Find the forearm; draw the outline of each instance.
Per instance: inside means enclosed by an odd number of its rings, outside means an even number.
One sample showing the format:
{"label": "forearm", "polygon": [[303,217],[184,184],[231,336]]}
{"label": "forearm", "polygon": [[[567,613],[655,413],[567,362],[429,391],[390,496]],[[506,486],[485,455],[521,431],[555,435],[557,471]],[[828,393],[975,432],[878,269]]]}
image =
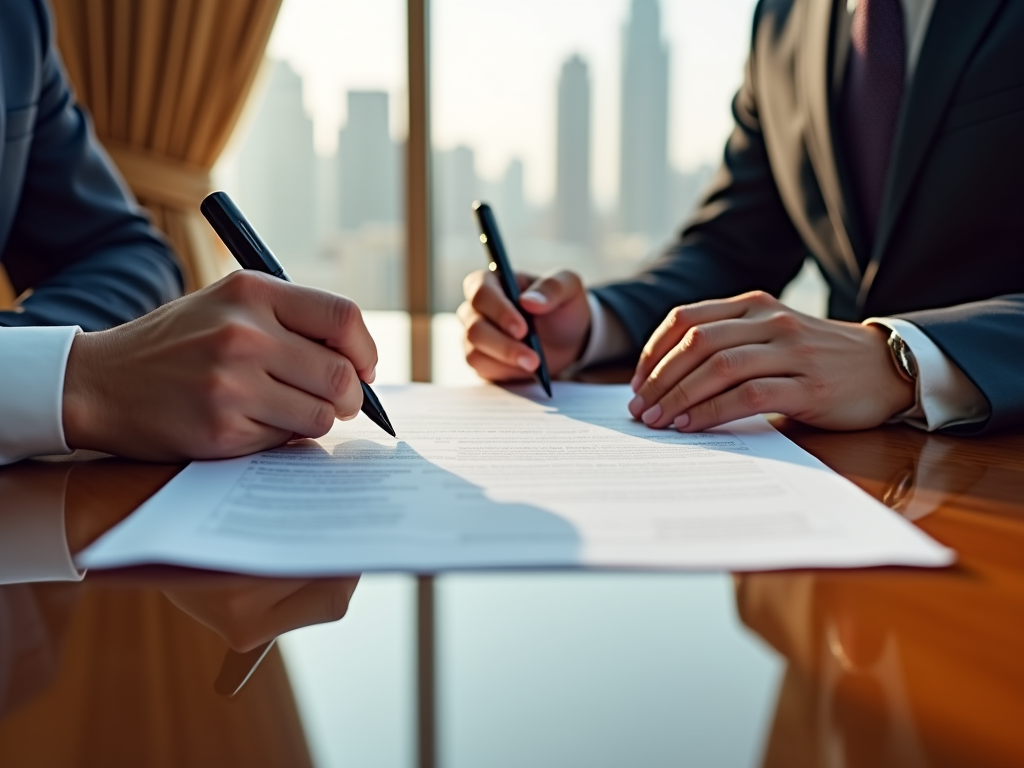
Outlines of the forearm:
{"label": "forearm", "polygon": [[717,257],[708,251],[681,244],[669,250],[646,270],[631,279],[593,287],[592,292],[606,308],[618,318],[627,334],[631,352],[636,355],[670,310],[677,306],[704,300],[732,296],[761,287],[754,273],[745,275],[739,270],[731,269],[727,258]]}
{"label": "forearm", "polygon": [[708,226],[713,232],[693,233],[689,230],[705,225],[695,224],[685,232],[681,242],[669,250],[647,269],[632,279],[594,287],[590,292],[595,330],[607,329],[593,335],[581,362],[588,365],[620,358],[636,357],[647,341],[671,310],[678,306],[714,299],[727,298],[760,289],[777,297],[803,264],[798,258],[792,258],[788,250],[782,253],[765,251],[763,264],[743,263],[744,259],[733,249],[741,246],[721,240],[715,244],[718,229],[730,227],[719,222]]}
{"label": "forearm", "polygon": [[73,338],[82,328],[94,331],[120,325],[145,314],[181,294],[180,272],[167,249],[137,247],[100,252],[80,261],[40,284],[15,310],[0,313],[0,335],[0,465],[35,455],[67,452],[63,421],[63,391],[67,364]]}
{"label": "forearm", "polygon": [[14,311],[0,312],[0,326],[20,327],[35,326],[79,326],[88,331],[100,330],[128,322],[181,295],[183,287],[180,269],[168,249],[144,241],[138,245],[105,249],[80,260],[38,284]]}

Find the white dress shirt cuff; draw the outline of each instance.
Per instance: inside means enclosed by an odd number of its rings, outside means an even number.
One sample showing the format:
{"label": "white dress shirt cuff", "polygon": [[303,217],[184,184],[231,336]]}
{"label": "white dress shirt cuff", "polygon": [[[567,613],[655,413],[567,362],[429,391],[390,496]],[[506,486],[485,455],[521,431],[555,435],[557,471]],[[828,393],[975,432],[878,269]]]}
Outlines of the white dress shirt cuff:
{"label": "white dress shirt cuff", "polygon": [[76,568],[69,550],[65,530],[65,491],[68,473],[54,477],[60,481],[47,484],[19,485],[15,475],[0,474],[0,584],[22,583],[48,581],[79,581],[85,574]]}
{"label": "white dress shirt cuff", "polygon": [[65,442],[62,421],[62,402],[65,371],[72,340],[81,329],[76,326],[66,327],[46,327],[0,328],[0,466],[34,455],[69,453]]}
{"label": "white dress shirt cuff", "polygon": [[982,422],[990,416],[990,410],[987,400],[978,388],[969,379],[918,326],[906,320],[876,317],[865,320],[864,324],[880,325],[897,332],[907,344],[917,363],[918,373],[916,403],[912,408],[896,416],[893,421],[902,421],[928,431],[934,431],[945,427]]}
{"label": "white dress shirt cuff", "polygon": [[628,335],[618,318],[600,302],[594,293],[588,291],[587,296],[591,314],[591,327],[588,342],[581,356],[572,369],[577,370],[596,364],[613,360],[622,356],[629,352],[630,342]]}

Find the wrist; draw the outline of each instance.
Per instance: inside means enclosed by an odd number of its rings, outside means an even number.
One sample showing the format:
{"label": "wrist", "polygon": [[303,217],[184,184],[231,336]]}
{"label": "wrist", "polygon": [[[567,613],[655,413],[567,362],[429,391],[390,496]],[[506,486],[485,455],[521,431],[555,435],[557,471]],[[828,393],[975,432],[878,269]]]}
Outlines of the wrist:
{"label": "wrist", "polygon": [[909,377],[902,371],[894,357],[890,342],[891,330],[884,326],[871,324],[864,327],[872,330],[874,334],[884,369],[883,379],[885,392],[887,396],[887,409],[890,419],[912,408],[917,403],[917,384],[916,379]]}
{"label": "wrist", "polygon": [[916,383],[908,381],[897,375],[894,384],[893,390],[896,404],[892,411],[890,419],[909,410],[914,407],[917,401],[917,392]]}
{"label": "wrist", "polygon": [[587,313],[582,345],[576,357],[577,365],[582,368],[611,361],[623,357],[629,353],[631,345],[628,334],[618,317],[601,302],[593,291],[587,291]]}
{"label": "wrist", "polygon": [[102,381],[99,358],[104,339],[102,333],[79,333],[73,340],[68,357],[65,373],[62,401],[62,418],[65,441],[70,449],[99,448],[101,443],[99,429],[103,419],[99,412],[102,401],[100,386]]}
{"label": "wrist", "polygon": [[594,333],[594,323],[593,314],[588,311],[582,334],[577,343],[575,351],[572,358],[572,363],[577,364],[581,362],[591,350]]}

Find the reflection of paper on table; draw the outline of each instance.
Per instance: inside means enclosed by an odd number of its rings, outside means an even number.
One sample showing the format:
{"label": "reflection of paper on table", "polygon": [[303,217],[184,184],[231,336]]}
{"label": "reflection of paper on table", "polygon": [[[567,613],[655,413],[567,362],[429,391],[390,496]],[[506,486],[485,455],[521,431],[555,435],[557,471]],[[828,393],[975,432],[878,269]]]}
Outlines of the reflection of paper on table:
{"label": "reflection of paper on table", "polygon": [[401,440],[392,440],[364,417],[337,425],[328,436],[239,459],[193,463],[131,517],[82,554],[79,565],[98,568],[158,562],[260,574],[317,575],[381,570],[434,571],[462,568],[559,567],[588,566],[749,570],[809,566],[856,566],[881,564],[946,565],[954,555],[776,432],[764,418],[747,419],[710,433],[689,435],[649,429],[631,420],[624,406],[632,395],[627,387],[559,383],[550,402],[534,386],[510,391],[490,386],[447,388],[422,385],[380,388],[380,394]]}

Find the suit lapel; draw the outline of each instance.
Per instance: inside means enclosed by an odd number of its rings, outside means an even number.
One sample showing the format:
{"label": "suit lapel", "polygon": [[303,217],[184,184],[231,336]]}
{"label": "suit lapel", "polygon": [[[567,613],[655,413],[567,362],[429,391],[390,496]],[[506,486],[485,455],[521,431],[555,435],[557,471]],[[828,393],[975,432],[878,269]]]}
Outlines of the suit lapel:
{"label": "suit lapel", "polygon": [[797,68],[799,80],[798,90],[809,128],[807,138],[808,151],[839,245],[843,260],[854,284],[861,282],[861,273],[850,234],[854,231],[847,199],[843,192],[837,167],[831,120],[833,53],[833,14],[837,4],[831,0],[810,0],[804,3],[803,45],[799,46]]}
{"label": "suit lapel", "polygon": [[902,208],[905,204],[962,72],[1003,0],[937,0],[911,85],[904,102],[895,138],[877,236],[872,251],[871,259],[860,288],[859,304],[863,305]]}

